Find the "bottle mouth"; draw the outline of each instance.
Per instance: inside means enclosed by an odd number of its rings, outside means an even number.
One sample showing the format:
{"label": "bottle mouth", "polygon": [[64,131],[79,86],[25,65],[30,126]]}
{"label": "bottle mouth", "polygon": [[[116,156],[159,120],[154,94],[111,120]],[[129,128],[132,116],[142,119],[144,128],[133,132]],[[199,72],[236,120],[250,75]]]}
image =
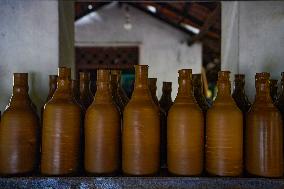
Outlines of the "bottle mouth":
{"label": "bottle mouth", "polygon": [[98,70],[97,71],[97,82],[109,82],[110,80],[110,71],[106,69],[100,69]]}
{"label": "bottle mouth", "polygon": [[71,68],[63,67],[59,67],[58,70],[58,79],[69,78],[70,80],[71,76]]}
{"label": "bottle mouth", "polygon": [[13,76],[13,81],[14,85],[21,86],[28,86],[28,73],[14,73]]}
{"label": "bottle mouth", "polygon": [[179,78],[183,79],[181,78],[187,78],[191,79],[192,77],[192,69],[182,69],[178,71],[179,75]]}

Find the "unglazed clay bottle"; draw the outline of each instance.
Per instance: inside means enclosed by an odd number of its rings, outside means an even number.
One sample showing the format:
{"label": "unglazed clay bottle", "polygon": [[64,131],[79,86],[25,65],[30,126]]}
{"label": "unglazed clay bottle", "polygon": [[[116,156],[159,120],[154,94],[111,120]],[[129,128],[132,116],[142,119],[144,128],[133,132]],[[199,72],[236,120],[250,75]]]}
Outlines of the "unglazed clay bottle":
{"label": "unglazed clay bottle", "polygon": [[208,109],[209,109],[210,105],[206,99],[203,92],[203,86],[202,81],[201,74],[193,74],[192,76],[193,86],[194,96],[198,104],[203,112],[205,116]]}
{"label": "unglazed clay bottle", "polygon": [[135,83],[134,90],[132,96],[129,102],[126,106],[124,110],[123,121],[122,144],[122,169],[125,174],[130,175],[135,175],[139,176],[146,175],[153,175],[159,171],[160,163],[160,125],[159,112],[158,112],[155,104],[152,99],[151,94],[148,88],[148,65],[135,65]]}
{"label": "unglazed clay bottle", "polygon": [[218,74],[218,83],[217,81],[218,91],[217,96],[211,108],[207,111],[206,124],[206,143],[205,147],[206,151],[205,155],[206,157],[206,170],[210,175],[223,176],[238,176],[242,174],[243,166],[243,119],[242,112],[240,111],[231,95],[229,76],[230,72],[228,71],[220,71]]}
{"label": "unglazed clay bottle", "polygon": [[282,115],[282,118],[284,118],[284,72],[282,72],[281,75],[282,76],[281,81],[281,91],[276,103],[277,108],[278,108]]}
{"label": "unglazed clay bottle", "polygon": [[109,174],[118,171],[120,164],[120,135],[121,133],[120,118],[118,110],[113,100],[110,85],[110,74],[109,70],[97,70],[97,88],[93,103],[89,107],[86,113],[85,120],[85,159],[84,161],[85,169],[88,173],[97,174]]}
{"label": "unglazed clay bottle", "polygon": [[34,171],[38,163],[39,153],[39,124],[37,116],[32,108],[28,95],[28,73],[14,73],[14,80],[13,93],[8,106],[4,112],[2,117],[0,131],[0,174],[5,175],[12,175],[30,173]]}
{"label": "unglazed clay bottle", "polygon": [[160,145],[160,160],[161,168],[166,168],[167,162],[167,117],[165,112],[159,105],[158,99],[156,95],[157,87],[157,78],[149,78],[148,80],[148,84],[152,98],[159,112],[160,118],[160,132],[161,130],[160,137],[161,138]]}
{"label": "unglazed clay bottle", "polygon": [[41,172],[42,174],[49,175],[64,175],[73,174],[77,172],[79,168],[80,156],[81,149],[80,151],[81,122],[81,110],[80,106],[76,103],[73,97],[71,89],[71,81],[70,77],[71,73],[71,68],[61,67],[58,72],[59,72],[57,88],[52,98],[45,106],[43,117],[42,142]]}
{"label": "unglazed clay bottle", "polygon": [[245,93],[245,88],[244,90],[245,82],[245,75],[243,74],[235,74],[234,86],[234,90],[232,96],[240,110],[242,111],[244,117],[249,110],[251,106],[251,104],[248,99]]}
{"label": "unglazed clay bottle", "polygon": [[277,93],[278,89],[277,82],[278,84],[278,81],[274,79],[270,79],[269,81],[270,87],[270,93],[273,103],[276,103],[278,95]]}
{"label": "unglazed clay bottle", "polygon": [[82,103],[84,107],[86,110],[93,101],[93,97],[92,93],[90,89],[90,73],[86,72],[81,72],[79,73],[80,81],[80,100]]}
{"label": "unglazed clay bottle", "polygon": [[120,83],[121,79],[121,71],[119,70],[112,70],[111,73],[111,81],[112,95],[115,102],[118,107],[121,114],[123,113],[124,109],[127,104],[129,100],[127,96]]}
{"label": "unglazed clay bottle", "polygon": [[246,153],[246,170],[249,174],[258,176],[269,177],[281,177],[283,174],[283,124],[280,112],[278,110],[273,103],[270,94],[269,84],[269,80],[270,74],[265,72],[261,73],[257,73],[255,77],[256,81],[256,93],[255,100],[249,112],[248,112],[246,128],[246,135],[245,139],[246,143],[245,149]]}
{"label": "unglazed clay bottle", "polygon": [[173,103],[171,96],[172,88],[172,82],[163,82],[162,91],[162,95],[159,102],[160,107],[166,112],[167,115],[168,113],[168,112]]}
{"label": "unglazed clay bottle", "polygon": [[192,69],[183,69],[179,71],[179,76],[178,80],[179,84],[178,93],[173,105],[170,109],[168,116],[168,141],[167,150],[168,156],[168,169],[170,173],[177,175],[189,176],[198,175],[202,174],[203,168],[203,156],[204,134],[204,126],[203,113],[202,111],[196,102],[193,95],[192,84]]}

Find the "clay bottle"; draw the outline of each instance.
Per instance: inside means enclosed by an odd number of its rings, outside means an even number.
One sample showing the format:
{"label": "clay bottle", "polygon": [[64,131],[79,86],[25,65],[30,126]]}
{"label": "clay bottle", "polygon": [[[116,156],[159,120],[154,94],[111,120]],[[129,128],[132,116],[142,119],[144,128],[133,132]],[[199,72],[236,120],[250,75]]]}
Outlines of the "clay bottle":
{"label": "clay bottle", "polygon": [[124,110],[123,124],[122,141],[122,169],[125,174],[130,175],[151,175],[155,174],[159,171],[160,159],[160,125],[159,112],[158,112],[155,104],[152,99],[151,94],[148,88],[148,65],[135,65],[135,84],[133,93],[131,98],[129,102],[126,106]]}
{"label": "clay bottle", "polygon": [[90,73],[86,72],[81,72],[79,73],[80,81],[80,101],[82,102],[84,109],[87,109],[89,106],[93,101],[93,97],[92,93],[90,89]]}
{"label": "clay bottle", "polygon": [[270,93],[273,103],[276,103],[278,95],[277,93],[278,89],[277,82],[278,84],[278,81],[274,79],[270,79],[269,81],[270,87]]}
{"label": "clay bottle", "polygon": [[28,90],[28,73],[14,73],[14,80],[13,93],[11,98],[9,104],[3,114],[1,122],[0,133],[0,174],[5,175],[10,175],[30,173],[34,171],[36,167],[38,162],[39,148],[38,138],[39,130],[39,124],[38,119],[32,107],[29,99]]}
{"label": "clay bottle", "polygon": [[220,71],[218,74],[218,80],[217,84],[218,90],[217,96],[211,108],[207,111],[206,124],[206,144],[205,148],[206,164],[206,170],[210,175],[225,176],[238,176],[242,174],[243,164],[243,118],[242,113],[231,96],[231,93],[229,77],[230,71]]}
{"label": "clay bottle", "polygon": [[246,128],[246,135],[245,139],[246,143],[245,149],[246,153],[246,170],[249,174],[258,176],[269,177],[279,177],[283,175],[283,125],[281,115],[280,113],[273,103],[270,95],[269,82],[270,73],[257,73],[255,77],[256,81],[256,93],[255,100],[249,112],[248,112]]}
{"label": "clay bottle", "polygon": [[93,103],[88,107],[85,118],[85,158],[84,162],[85,166],[85,170],[89,173],[96,174],[109,174],[118,171],[120,164],[120,137],[121,131],[120,122],[120,118],[118,110],[113,100],[110,85],[110,75],[109,70],[97,70],[97,88]]}
{"label": "clay bottle", "polygon": [[284,72],[282,72],[281,75],[282,76],[281,81],[281,91],[279,97],[277,99],[276,105],[280,112],[281,112],[282,116],[283,119],[284,117]]}
{"label": "clay bottle", "polygon": [[[57,77],[59,76],[55,75],[49,75],[49,90],[48,95],[45,101],[46,104],[52,97],[57,87]],[[41,112],[41,120],[43,117],[44,105],[43,107],[42,105]]]}
{"label": "clay bottle", "polygon": [[80,98],[80,94],[78,81],[77,80],[73,80],[72,78],[71,83],[71,89],[73,96],[73,97],[75,100],[80,106],[83,111],[83,113],[87,110],[85,109],[83,104]]}
{"label": "clay bottle", "polygon": [[243,74],[235,74],[234,86],[234,90],[232,96],[236,103],[239,109],[242,111],[243,115],[243,116],[247,115],[246,114],[249,110],[251,106],[251,104],[248,99],[245,93],[245,88],[244,90],[245,82],[245,75]]}
{"label": "clay bottle", "polygon": [[57,87],[57,80],[58,76],[56,75],[49,75],[49,91],[46,101],[47,102],[51,99]]}
{"label": "clay bottle", "polygon": [[193,86],[194,96],[198,104],[202,111],[203,111],[203,112],[205,116],[208,109],[209,109],[210,105],[206,99],[205,95],[204,97],[203,89],[203,85],[202,81],[201,74],[194,74],[192,75],[193,77]]}
{"label": "clay bottle", "polygon": [[162,95],[159,101],[159,104],[162,109],[166,112],[166,116],[167,115],[169,110],[173,103],[171,96],[172,88],[172,82],[163,82],[162,91]]}
{"label": "clay bottle", "polygon": [[58,77],[57,88],[51,100],[45,105],[43,117],[42,146],[41,169],[41,173],[47,175],[63,175],[72,174],[76,173],[79,167],[80,156],[80,152],[81,121],[81,110],[79,106],[75,101],[72,95],[71,86],[71,81],[70,77],[71,73],[71,68],[60,67],[58,73]]}
{"label": "clay bottle", "polygon": [[121,71],[119,70],[112,70],[111,73],[111,82],[112,94],[114,101],[118,107],[119,110],[122,116],[123,111],[129,100],[125,92],[122,87],[120,81],[121,83]]}
{"label": "clay bottle", "polygon": [[167,119],[166,112],[159,106],[159,102],[157,96],[156,97],[157,85],[157,78],[149,78],[148,81],[148,85],[150,90],[151,96],[159,112],[160,120],[160,140],[161,138],[160,145],[160,162],[161,168],[166,168],[167,166]]}
{"label": "clay bottle", "polygon": [[183,69],[179,71],[179,75],[178,82],[179,84],[178,93],[173,105],[172,106],[169,111],[168,118],[168,143],[167,147],[168,153],[168,169],[170,173],[177,175],[189,176],[198,175],[202,174],[203,166],[203,156],[204,134],[204,124],[203,115],[202,111],[196,102],[193,95],[192,84],[192,69]]}

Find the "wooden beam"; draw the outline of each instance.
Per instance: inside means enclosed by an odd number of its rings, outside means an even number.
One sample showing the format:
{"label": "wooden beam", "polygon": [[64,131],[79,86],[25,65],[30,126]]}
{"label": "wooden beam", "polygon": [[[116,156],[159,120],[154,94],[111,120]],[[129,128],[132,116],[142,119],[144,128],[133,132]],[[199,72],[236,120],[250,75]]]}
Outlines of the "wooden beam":
{"label": "wooden beam", "polygon": [[189,45],[190,45],[196,42],[197,41],[201,40],[209,31],[210,27],[214,25],[220,16],[221,11],[221,7],[220,4],[218,4],[214,11],[209,15],[206,21],[202,27],[198,35],[195,36],[188,41]]}

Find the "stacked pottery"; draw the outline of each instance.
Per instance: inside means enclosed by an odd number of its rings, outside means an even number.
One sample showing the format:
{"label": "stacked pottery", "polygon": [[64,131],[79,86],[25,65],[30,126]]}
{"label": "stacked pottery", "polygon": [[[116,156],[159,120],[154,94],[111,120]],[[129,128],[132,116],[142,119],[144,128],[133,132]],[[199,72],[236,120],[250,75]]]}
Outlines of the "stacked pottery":
{"label": "stacked pottery", "polygon": [[5,175],[25,174],[33,172],[36,168],[38,163],[39,149],[39,122],[37,116],[32,108],[28,93],[28,73],[14,73],[14,80],[13,93],[8,106],[4,112],[2,117],[0,131],[0,174]]}
{"label": "stacked pottery", "polygon": [[203,85],[202,81],[201,74],[193,74],[192,77],[193,82],[193,86],[194,96],[198,104],[203,112],[205,116],[208,109],[209,109],[210,105],[206,99],[203,92]]}
{"label": "stacked pottery", "polygon": [[148,84],[151,94],[153,100],[159,112],[160,120],[160,131],[161,131],[160,136],[161,140],[160,143],[160,160],[161,168],[166,168],[167,160],[167,117],[166,113],[159,105],[158,99],[156,95],[157,87],[157,78],[149,78],[148,80]]}
{"label": "stacked pottery", "polygon": [[270,79],[269,81],[270,89],[270,94],[273,102],[274,104],[277,100],[278,94],[277,95],[278,87],[277,85],[278,81],[274,79]]}
{"label": "stacked pottery", "polygon": [[121,71],[117,70],[112,70],[111,73],[111,83],[112,93],[113,99],[118,107],[119,110],[121,115],[123,114],[124,109],[127,104],[129,100],[125,92],[122,87],[120,81],[121,83]]}
{"label": "stacked pottery", "polygon": [[167,147],[168,161],[168,169],[170,173],[177,175],[189,176],[198,175],[202,174],[203,168],[203,156],[204,134],[204,125],[203,114],[201,110],[195,100],[193,95],[192,84],[192,69],[183,69],[179,71],[179,76],[178,80],[179,84],[178,93],[173,105],[172,106],[169,111],[167,123],[168,125],[168,143]]}
{"label": "stacked pottery", "polygon": [[245,93],[245,88],[244,90],[245,82],[245,75],[243,74],[235,74],[234,86],[234,90],[232,96],[234,99],[237,105],[242,112],[244,116],[245,116],[249,109],[250,109],[251,105],[251,104],[248,99]]}
{"label": "stacked pottery", "polygon": [[79,73],[80,81],[80,101],[82,102],[84,110],[85,109],[87,109],[93,101],[93,95],[90,89],[90,73],[86,72],[81,72]]}
{"label": "stacked pottery", "polygon": [[167,115],[169,110],[173,103],[171,96],[172,88],[172,82],[163,82],[162,91],[162,95],[159,102],[160,107],[166,112],[166,116]]}
{"label": "stacked pottery", "polygon": [[71,89],[71,68],[60,67],[58,73],[59,71],[57,86],[57,88],[51,100],[46,103],[44,110],[43,117],[42,140],[41,173],[47,175],[64,175],[75,174],[78,170],[80,166],[79,164],[80,160],[80,151],[81,122],[81,110],[80,106],[76,103],[73,97]]}
{"label": "stacked pottery", "polygon": [[85,117],[85,157],[84,161],[85,169],[88,173],[97,174],[108,174],[116,172],[120,167],[120,135],[121,133],[120,118],[118,110],[113,100],[110,85],[110,75],[109,70],[97,70],[97,88],[93,103],[88,107]]}
{"label": "stacked pottery", "polygon": [[281,177],[283,174],[283,124],[280,112],[278,110],[274,105],[270,95],[269,80],[270,74],[265,72],[261,73],[257,73],[255,77],[255,81],[256,93],[255,100],[248,114],[246,122],[246,135],[245,139],[246,143],[245,149],[246,153],[246,170],[249,174],[258,176],[269,177]]}
{"label": "stacked pottery", "polygon": [[122,140],[122,169],[125,174],[130,175],[135,175],[139,176],[144,175],[151,175],[155,174],[159,171],[160,163],[160,124],[159,113],[155,104],[152,99],[151,94],[148,88],[148,65],[135,65],[135,84],[133,93],[132,97],[129,102],[126,106],[124,110]]}
{"label": "stacked pottery", "polygon": [[206,165],[206,170],[210,175],[223,176],[238,176],[242,174],[243,166],[243,118],[242,113],[239,109],[231,96],[231,93],[229,77],[230,71],[220,71],[218,74],[218,80],[217,84],[218,88],[218,93],[216,99],[213,104],[211,108],[207,111],[206,124],[206,143],[205,147]]}

